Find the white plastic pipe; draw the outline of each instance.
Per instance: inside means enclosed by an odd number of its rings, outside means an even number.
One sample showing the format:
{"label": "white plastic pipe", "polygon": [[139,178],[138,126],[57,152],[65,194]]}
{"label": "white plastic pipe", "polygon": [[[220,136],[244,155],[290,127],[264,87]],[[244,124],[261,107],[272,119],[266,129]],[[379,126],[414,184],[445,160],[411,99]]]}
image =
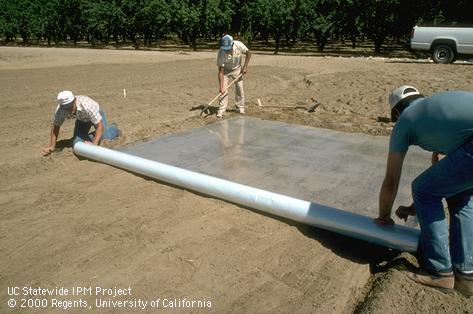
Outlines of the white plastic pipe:
{"label": "white plastic pipe", "polygon": [[399,225],[389,226],[379,226],[371,218],[275,193],[259,189],[222,179],[172,166],[94,145],[79,142],[74,145],[74,151],[78,155],[134,172],[165,182],[204,194],[245,206],[288,219],[380,245],[407,252],[416,252],[419,234],[419,230]]}

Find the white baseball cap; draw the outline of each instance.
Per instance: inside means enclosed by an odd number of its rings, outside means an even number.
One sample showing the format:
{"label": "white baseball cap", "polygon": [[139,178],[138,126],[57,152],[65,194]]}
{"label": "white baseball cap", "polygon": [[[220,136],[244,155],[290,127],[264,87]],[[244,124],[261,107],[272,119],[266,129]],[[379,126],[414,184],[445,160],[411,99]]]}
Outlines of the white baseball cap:
{"label": "white baseball cap", "polygon": [[233,40],[232,36],[228,35],[226,35],[222,37],[220,41],[220,49],[225,50],[229,50],[231,49],[233,44]]}
{"label": "white baseball cap", "polygon": [[72,92],[67,90],[65,90],[60,92],[59,92],[57,96],[57,100],[58,104],[62,107],[66,107],[73,103],[73,102],[75,99],[75,98]]}
{"label": "white baseball cap", "polygon": [[390,93],[389,98],[389,102],[391,113],[391,121],[395,122],[404,109],[410,104],[410,102],[418,98],[424,97],[418,90],[418,89],[412,86],[408,85],[404,85],[395,89]]}

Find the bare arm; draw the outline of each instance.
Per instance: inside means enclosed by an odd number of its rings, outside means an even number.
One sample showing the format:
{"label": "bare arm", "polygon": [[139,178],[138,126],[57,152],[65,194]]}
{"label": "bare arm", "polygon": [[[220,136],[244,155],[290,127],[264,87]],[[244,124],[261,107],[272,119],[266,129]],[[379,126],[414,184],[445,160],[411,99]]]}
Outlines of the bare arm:
{"label": "bare arm", "polygon": [[43,149],[43,156],[46,156],[53,152],[55,150],[57,139],[59,134],[60,126],[57,126],[53,124],[52,128],[51,126],[50,142],[50,146],[47,147]]}
{"label": "bare arm", "polygon": [[218,70],[218,74],[219,86],[220,92],[223,96],[226,92],[226,86],[224,86],[224,67],[219,67]]}
{"label": "bare arm", "polygon": [[95,134],[94,139],[92,143],[95,145],[98,145],[102,136],[103,132],[103,125],[102,121],[101,121],[96,124],[98,125],[95,125],[96,131],[95,129]]}
{"label": "bare arm", "polygon": [[[408,217],[411,216],[415,216],[416,214],[414,204],[409,205],[411,206],[399,206],[395,213],[399,218],[404,220],[407,221]],[[446,156],[438,152],[433,152],[432,155],[431,160],[432,166]]]}
{"label": "bare arm", "polygon": [[386,174],[384,179],[382,185],[379,198],[379,215],[375,222],[381,224],[392,224],[391,213],[393,204],[397,193],[401,175],[402,169],[403,164],[406,152],[391,152],[388,154],[388,158],[386,170]]}
{"label": "bare arm", "polygon": [[246,53],[245,61],[242,69],[242,74],[246,74],[247,73],[247,69],[249,62],[251,58],[251,52],[248,50]]}

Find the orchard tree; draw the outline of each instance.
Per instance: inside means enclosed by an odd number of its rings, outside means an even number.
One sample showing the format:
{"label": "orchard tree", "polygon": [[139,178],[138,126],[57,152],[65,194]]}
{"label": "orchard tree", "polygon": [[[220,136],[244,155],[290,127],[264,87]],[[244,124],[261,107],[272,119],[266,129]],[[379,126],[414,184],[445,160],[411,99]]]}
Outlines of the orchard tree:
{"label": "orchard tree", "polygon": [[398,13],[397,7],[398,0],[360,0],[363,7],[363,11],[361,15],[362,21],[362,28],[367,37],[373,40],[375,46],[374,48],[375,52],[380,52],[382,45],[388,36],[392,34],[395,19]]}
{"label": "orchard tree", "polygon": [[137,49],[139,48],[139,42],[138,37],[141,32],[142,34],[142,23],[139,18],[139,13],[141,9],[144,5],[144,0],[122,0],[121,2],[120,9],[123,14],[123,37],[132,41],[134,47]]}
{"label": "orchard tree", "polygon": [[156,39],[161,38],[165,35],[169,33],[171,29],[171,22],[172,16],[171,11],[171,7],[166,0],[148,0],[141,9],[138,14],[139,16],[138,18],[141,22],[141,28],[143,32],[145,43],[145,45],[150,44]]}
{"label": "orchard tree", "polygon": [[202,2],[198,0],[170,0],[171,10],[171,26],[173,30],[184,43],[188,44],[193,50],[197,50],[197,39],[200,33],[200,23],[201,19],[200,14],[202,11]]}
{"label": "orchard tree", "polygon": [[446,20],[451,24],[469,24],[470,27],[473,22],[473,1],[469,0],[457,0],[452,3],[452,1],[443,0],[439,0],[439,11],[443,12]]}
{"label": "orchard tree", "polygon": [[201,16],[201,35],[210,40],[211,39],[216,39],[223,34],[228,33],[231,29],[232,17],[235,13],[232,7],[232,1],[228,0],[203,0],[201,8],[202,9]]}
{"label": "orchard tree", "polygon": [[353,50],[355,48],[357,39],[361,32],[360,29],[360,17],[362,10],[359,0],[338,0],[336,8],[334,14],[334,33],[342,38],[349,38],[351,42]]}
{"label": "orchard tree", "polygon": [[79,0],[58,0],[58,9],[57,13],[58,21],[58,28],[59,40],[67,41],[68,37],[73,41],[75,45],[81,36],[82,26],[83,28],[81,1]]}
{"label": "orchard tree", "polygon": [[117,43],[119,35],[122,31],[122,27],[125,17],[119,6],[113,1],[97,0],[99,1],[88,1],[84,6],[83,12],[84,16],[85,28],[87,31],[89,39],[94,46],[97,40],[107,43],[112,36]]}
{"label": "orchard tree", "polygon": [[329,38],[333,33],[335,25],[335,15],[338,3],[338,0],[333,1],[327,0],[306,0],[304,1],[296,1],[295,15],[297,20],[297,22],[294,27],[299,36],[304,39],[311,37],[315,39],[316,46],[321,52],[325,47]]}
{"label": "orchard tree", "polygon": [[281,45],[281,40],[284,36],[287,40],[291,37],[291,33],[293,29],[294,23],[295,2],[290,0],[257,0],[247,6],[245,13],[247,14],[246,19],[247,29],[251,29],[252,32],[258,32],[264,37],[271,34],[275,42],[275,54],[277,54]]}
{"label": "orchard tree", "polygon": [[5,38],[5,42],[10,42],[15,40],[17,35],[19,31],[18,20],[17,22],[18,6],[17,1],[13,0],[2,0],[0,3],[0,32]]}
{"label": "orchard tree", "polygon": [[334,22],[337,6],[338,1],[324,0],[313,0],[314,12],[313,18],[311,22],[312,29],[318,49],[321,51],[325,48],[329,38],[333,33],[335,22]]}
{"label": "orchard tree", "polygon": [[59,35],[59,0],[35,0],[32,6],[34,9],[34,22],[35,26],[33,30],[35,36],[39,39],[46,40],[49,46],[53,41],[57,43]]}

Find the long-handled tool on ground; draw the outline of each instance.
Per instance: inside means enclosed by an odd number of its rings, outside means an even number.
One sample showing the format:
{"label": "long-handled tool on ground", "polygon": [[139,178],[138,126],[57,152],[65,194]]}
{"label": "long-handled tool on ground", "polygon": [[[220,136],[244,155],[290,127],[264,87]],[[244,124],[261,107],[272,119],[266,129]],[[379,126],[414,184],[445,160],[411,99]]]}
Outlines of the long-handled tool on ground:
{"label": "long-handled tool on ground", "polygon": [[304,109],[308,111],[310,114],[310,112],[314,112],[317,108],[317,107],[321,105],[322,104],[313,98],[311,99],[313,103],[312,105],[308,107],[300,105],[293,106],[275,105],[262,105],[260,99],[258,99],[258,107],[261,108],[269,108],[288,109]]}
{"label": "long-handled tool on ground", "polygon": [[[201,115],[207,112],[208,112],[208,107],[220,97],[223,96],[219,93],[215,98],[210,101],[202,110],[200,114]],[[227,94],[228,92],[228,88],[232,85],[238,80],[241,78],[242,74],[240,74],[232,81],[227,85]]]}

